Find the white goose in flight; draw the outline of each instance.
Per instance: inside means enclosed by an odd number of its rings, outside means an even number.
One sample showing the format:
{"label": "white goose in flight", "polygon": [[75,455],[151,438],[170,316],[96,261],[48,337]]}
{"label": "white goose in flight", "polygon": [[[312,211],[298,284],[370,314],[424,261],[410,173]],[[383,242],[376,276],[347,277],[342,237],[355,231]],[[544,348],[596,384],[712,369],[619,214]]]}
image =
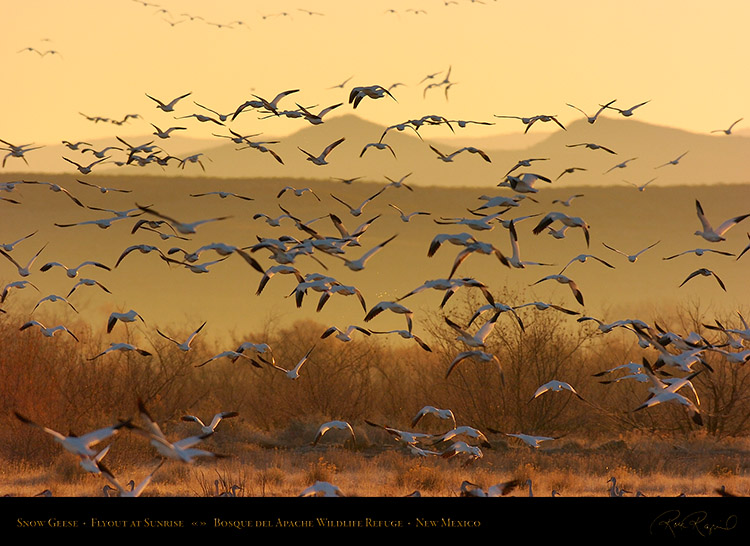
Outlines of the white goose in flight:
{"label": "white goose in flight", "polygon": [[378,252],[387,244],[397,237],[397,235],[393,235],[388,239],[369,250],[358,259],[352,260],[346,258],[337,254],[333,254],[331,255],[336,256],[343,260],[346,266],[351,270],[356,272],[364,269],[367,262],[371,259],[374,254]]}
{"label": "white goose in flight", "polygon": [[742,117],[734,122],[726,129],[713,130],[711,133],[723,133],[726,135],[731,135],[734,127],[734,126],[744,119]]}
{"label": "white goose in flight", "polygon": [[[509,231],[512,250],[512,255],[506,258],[511,267],[521,269],[529,265],[550,266],[553,264],[546,263],[527,261],[521,259],[517,233],[515,227],[515,223],[512,222],[509,227]],[[566,225],[564,229],[569,229]]]}
{"label": "white goose in flight", "polygon": [[589,124],[594,124],[601,113],[608,108],[616,101],[613,100],[604,105],[600,105],[599,110],[592,116],[589,115],[580,108],[569,103],[566,103],[568,106],[577,110],[583,114],[586,118]]}
{"label": "white goose in flight", "polygon": [[630,263],[635,263],[638,259],[641,254],[650,249],[656,246],[661,241],[657,241],[634,254],[628,254],[604,243],[602,243],[605,247],[612,251],[625,256]]}
{"label": "white goose in flight", "polygon": [[315,156],[301,148],[298,147],[298,149],[308,156],[306,159],[314,164],[319,166],[328,164],[326,159],[333,149],[342,143],[345,139],[344,136],[325,147],[323,151],[317,156]]}
{"label": "white goose in flight", "polygon": [[310,355],[316,346],[314,344],[301,359],[297,363],[293,368],[287,369],[276,364],[271,362],[266,361],[260,357],[262,361],[269,363],[273,368],[278,370],[284,373],[289,379],[294,380],[298,379],[300,376],[300,371],[302,367],[309,359]]}
{"label": "white goose in flight", "polygon": [[365,206],[385,191],[385,187],[380,190],[368,198],[363,201],[358,207],[353,207],[331,193],[331,197],[335,200],[349,208],[349,211],[352,216],[357,217],[361,215]]}
{"label": "white goose in flight", "polygon": [[370,330],[370,333],[375,334],[380,334],[385,335],[394,334],[398,335],[404,339],[412,339],[424,350],[428,352],[432,351],[430,347],[419,337],[412,333],[406,330],[402,330],[396,329],[397,330],[382,331],[378,331]]}
{"label": "white goose in flight", "polygon": [[9,283],[4,286],[0,295],[0,303],[4,303],[10,291],[14,289],[23,289],[29,286],[39,291],[38,287],[29,281],[27,280],[22,280],[20,281],[16,281]]}
{"label": "white goose in flight", "polygon": [[196,233],[196,229],[201,225],[212,222],[224,220],[230,217],[225,216],[213,218],[186,223],[181,222],[169,216],[163,214],[149,207],[136,204],[139,209],[146,213],[156,216],[165,220],[179,233],[187,235]]}
{"label": "white goose in flight", "polygon": [[394,96],[384,87],[380,85],[374,85],[370,86],[359,86],[355,87],[350,91],[348,104],[352,104],[353,109],[357,108],[359,104],[365,97],[373,99],[378,99],[389,95],[393,100],[397,102]]}
{"label": "white goose in flight", "polygon": [[578,217],[569,216],[563,213],[557,212],[550,212],[542,218],[542,219],[533,230],[534,235],[538,235],[551,224],[556,221],[560,221],[564,225],[573,228],[577,227],[583,230],[587,246],[590,246],[590,239],[589,226],[582,218]]}
{"label": "white goose in flight", "polygon": [[422,419],[429,415],[433,416],[442,420],[449,420],[452,424],[452,428],[456,429],[456,421],[454,413],[449,409],[438,408],[431,405],[427,405],[420,409],[413,418],[411,423],[411,427],[415,427]]}
{"label": "white goose in flight", "polygon": [[79,272],[83,267],[90,266],[94,266],[107,271],[111,271],[110,267],[102,263],[95,261],[85,261],[74,267],[70,267],[58,262],[49,262],[44,264],[40,269],[40,271],[45,272],[54,267],[59,267],[64,269],[68,278],[76,278]]}
{"label": "white goose in flight", "polygon": [[141,320],[145,325],[145,322],[141,315],[132,309],[127,312],[122,313],[120,312],[112,312],[108,318],[107,327],[107,333],[111,333],[111,332],[118,320],[122,322],[134,322],[137,320]]}
{"label": "white goose in flight", "polygon": [[94,280],[95,279],[82,278],[75,284],[69,292],[66,297],[70,297],[73,292],[78,288],[82,286],[97,286],[101,289],[107,293],[111,294],[111,291],[108,289],[98,281]]}
{"label": "white goose in flight", "polygon": [[566,266],[560,271],[560,275],[571,265],[575,263],[583,263],[587,262],[589,258],[597,261],[610,268],[614,268],[615,267],[602,259],[590,254],[579,254],[579,255],[570,260]]}
{"label": "white goose in flight", "polygon": [[59,325],[52,327],[46,327],[40,322],[36,320],[30,320],[22,325],[19,329],[19,332],[34,326],[38,326],[42,334],[46,337],[53,337],[57,332],[62,331],[67,333],[77,341],[80,341],[75,334],[63,325]]}
{"label": "white goose in flight", "polygon": [[92,357],[88,358],[88,360],[92,361],[100,357],[112,352],[117,351],[128,352],[132,351],[136,352],[142,356],[151,356],[151,353],[143,349],[139,348],[134,345],[128,343],[122,342],[112,342],[108,348],[96,355]]}
{"label": "white goose in flight", "polygon": [[537,281],[529,286],[533,286],[542,282],[549,280],[554,280],[561,284],[567,284],[571,290],[576,300],[582,305],[584,305],[584,299],[582,293],[575,282],[571,279],[563,275],[549,275]]}
{"label": "white goose in flight", "polygon": [[46,243],[29,261],[26,265],[21,265],[9,254],[4,250],[0,248],[0,253],[8,259],[12,264],[16,266],[18,273],[21,277],[27,277],[31,274],[30,269],[33,264],[47,245]]}
{"label": "white goose in flight", "polygon": [[726,292],[726,287],[724,283],[716,273],[709,269],[705,268],[699,268],[688,275],[685,279],[679,286],[680,288],[686,283],[693,278],[697,276],[713,276],[722,289]]}
{"label": "white goose in flight", "polygon": [[344,331],[335,326],[332,326],[326,329],[321,336],[321,340],[335,334],[336,339],[345,342],[352,341],[352,335],[356,330],[367,336],[371,336],[372,332],[356,325],[349,325]]}
{"label": "white goose in flight", "polygon": [[530,401],[535,399],[543,394],[547,392],[560,392],[564,390],[569,391],[582,401],[583,397],[567,382],[556,380],[551,380],[537,388]]}
{"label": "white goose in flight", "polygon": [[44,426],[36,423],[30,419],[14,411],[15,416],[24,423],[40,429],[52,436],[55,441],[62,445],[65,450],[80,457],[97,457],[97,451],[92,447],[118,433],[121,428],[125,427],[130,428],[135,428],[129,421],[121,421],[113,425],[95,430],[82,435],[66,435]]}
{"label": "white goose in flight", "polygon": [[190,350],[192,344],[197,336],[206,324],[205,320],[198,328],[191,333],[185,341],[181,342],[172,338],[168,336],[162,332],[157,328],[157,334],[166,339],[177,345],[177,346],[181,351],[186,352]]}
{"label": "white goose in flight", "polygon": [[312,443],[315,447],[317,444],[325,434],[331,430],[341,430],[348,431],[351,437],[352,443],[356,445],[356,438],[355,433],[352,427],[348,422],[340,420],[334,420],[322,424],[319,428]]}
{"label": "white goose in flight", "polygon": [[217,427],[222,420],[235,417],[240,414],[236,411],[227,411],[216,413],[208,424],[204,423],[199,417],[192,415],[185,415],[181,417],[181,421],[193,422],[197,423],[201,428],[202,433],[207,435],[215,432]]}
{"label": "white goose in flight", "polygon": [[686,151],[675,158],[663,164],[657,166],[655,169],[661,168],[665,166],[672,165],[677,165],[682,158],[686,155],[687,155],[688,151]]}
{"label": "white goose in flight", "polygon": [[695,232],[694,234],[702,237],[709,242],[720,242],[726,240],[724,236],[728,231],[738,223],[749,217],[750,217],[750,214],[746,214],[734,217],[727,220],[720,224],[718,228],[714,229],[706,217],[701,204],[699,200],[696,199],[696,208],[698,217],[703,229]]}
{"label": "white goose in flight", "polygon": [[402,222],[407,223],[415,216],[424,215],[430,215],[430,212],[422,211],[417,211],[411,212],[407,214],[400,208],[392,203],[388,203],[388,205],[399,213],[400,218]]}
{"label": "white goose in flight", "polygon": [[156,421],[151,417],[142,400],[138,399],[138,407],[141,418],[146,422],[147,430],[135,429],[148,438],[151,444],[162,456],[189,464],[193,463],[195,458],[200,457],[213,457],[211,458],[224,457],[222,455],[199,449],[193,447],[214,433],[187,437],[175,442],[169,441],[164,434]]}
{"label": "white goose in flight", "polygon": [[445,378],[447,379],[456,367],[462,362],[469,359],[479,362],[491,362],[496,365],[501,378],[504,383],[504,374],[499,360],[496,355],[479,350],[472,350],[470,351],[463,351],[456,356],[450,364],[446,373]]}
{"label": "white goose in flight", "polygon": [[411,333],[413,324],[413,311],[398,303],[393,301],[381,301],[370,309],[364,319],[367,323],[382,312],[387,310],[397,314],[401,314],[405,316],[407,324],[407,330]]}
{"label": "white goose in flight", "polygon": [[192,94],[190,92],[185,94],[177,97],[166,103],[147,94],[146,96],[157,103],[156,108],[160,109],[165,112],[173,112],[176,103]]}

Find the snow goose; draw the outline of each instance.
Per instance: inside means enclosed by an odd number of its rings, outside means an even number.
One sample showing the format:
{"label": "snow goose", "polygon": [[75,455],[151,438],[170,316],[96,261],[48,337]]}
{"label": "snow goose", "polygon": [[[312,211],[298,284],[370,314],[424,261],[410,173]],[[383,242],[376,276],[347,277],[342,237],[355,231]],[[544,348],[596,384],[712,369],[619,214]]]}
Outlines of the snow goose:
{"label": "snow goose", "polygon": [[402,222],[407,223],[415,216],[424,215],[430,215],[430,212],[422,211],[417,211],[411,212],[407,214],[400,208],[392,203],[388,203],[388,205],[399,213],[400,218]]}
{"label": "snow goose", "polygon": [[549,275],[529,285],[532,286],[548,280],[554,280],[561,284],[567,284],[572,292],[576,300],[582,305],[584,305],[584,299],[582,293],[575,282],[571,279],[563,275]]}
{"label": "snow goose", "polygon": [[365,335],[370,336],[372,332],[356,325],[349,325],[344,331],[334,326],[332,326],[326,329],[321,336],[321,340],[335,334],[337,339],[344,342],[352,341],[352,335],[355,331],[359,331]]}
{"label": "snow goose", "polygon": [[[124,486],[123,487],[109,469],[100,464],[101,473],[114,487],[114,491],[118,497],[140,497],[146,487],[152,480],[156,472],[164,464],[164,460],[161,460],[153,470],[137,485],[133,482],[132,489]],[[109,496],[109,491],[105,489],[105,493]]]}
{"label": "snow goose", "polygon": [[359,86],[355,87],[350,91],[349,98],[349,105],[350,103],[355,110],[365,97],[373,99],[378,99],[389,95],[393,100],[397,102],[394,96],[384,87],[380,85],[373,85],[369,86]]}
{"label": "snow goose", "polygon": [[407,324],[407,330],[411,333],[413,324],[413,311],[398,303],[393,301],[381,301],[370,309],[364,319],[367,323],[382,312],[387,310],[397,314],[401,314],[405,316]]}
{"label": "snow goose", "polygon": [[466,442],[461,441],[457,441],[440,453],[440,458],[452,458],[459,456],[466,455],[467,459],[463,466],[467,466],[478,459],[483,458],[483,453],[480,447],[467,444]]}
{"label": "snow goose", "polygon": [[606,267],[613,268],[615,267],[602,259],[590,254],[580,254],[569,261],[566,265],[560,272],[561,275],[567,268],[574,263],[578,262],[579,263],[583,263],[587,262],[589,258],[591,258],[606,266]]}
{"label": "snow goose", "polygon": [[159,425],[151,416],[142,400],[138,399],[138,408],[141,418],[146,422],[147,430],[136,428],[135,430],[149,439],[151,445],[164,457],[177,460],[191,465],[197,457],[223,458],[223,455],[192,447],[202,442],[206,438],[213,434],[203,434],[195,436],[191,436],[174,442],[169,441],[162,431]]}
{"label": "snow goose", "polygon": [[344,430],[350,433],[352,444],[356,444],[356,439],[354,431],[352,427],[348,422],[340,420],[334,420],[321,424],[311,445],[316,446],[324,435],[331,430]]}
{"label": "snow goose", "polygon": [[563,213],[557,212],[550,212],[542,218],[542,219],[533,230],[533,234],[537,235],[555,221],[559,221],[564,225],[573,228],[579,227],[583,230],[587,246],[590,246],[590,239],[589,226],[582,218],[578,217],[569,216]]}
{"label": "snow goose", "polygon": [[145,322],[141,315],[132,309],[128,311],[123,313],[117,312],[112,312],[108,318],[107,327],[107,333],[111,333],[111,332],[118,320],[122,322],[134,322],[137,320],[141,320],[145,325]]}
{"label": "snow goose", "polygon": [[34,262],[38,258],[42,251],[46,248],[47,244],[43,245],[39,251],[30,259],[26,265],[22,265],[17,262],[13,257],[4,250],[0,248],[0,253],[4,256],[18,269],[18,274],[22,277],[26,277],[30,275],[30,269]]}
{"label": "snow goose", "polygon": [[21,331],[31,327],[35,326],[39,327],[42,334],[46,337],[53,337],[57,332],[62,331],[68,333],[71,337],[77,341],[79,340],[68,328],[62,325],[58,325],[53,327],[45,327],[41,322],[34,320],[30,320],[22,325],[19,329]]}
{"label": "snow goose", "polygon": [[193,342],[198,333],[201,331],[206,324],[205,320],[198,328],[191,333],[185,341],[181,342],[174,339],[168,336],[162,332],[157,328],[157,334],[166,339],[177,345],[177,346],[181,351],[186,352],[190,349]]}
{"label": "snow goose", "polygon": [[155,252],[163,256],[164,256],[163,252],[155,246],[146,244],[138,244],[127,247],[121,254],[118,258],[114,266],[116,269],[123,259],[131,253],[138,250],[141,254],[146,254],[151,252]]}
{"label": "snow goose", "polygon": [[380,334],[385,335],[392,334],[396,334],[405,339],[412,339],[424,350],[431,353],[431,348],[420,338],[412,333],[406,330],[401,330],[379,331],[370,330],[370,333],[375,334]]}
{"label": "snow goose", "polygon": [[666,257],[664,257],[663,260],[670,260],[686,254],[693,254],[699,257],[703,256],[706,253],[713,253],[721,255],[730,256],[735,256],[731,253],[713,249],[699,248],[695,249],[688,250]]}
{"label": "snow goose", "polygon": [[39,291],[39,290],[34,284],[27,280],[22,280],[20,281],[16,281],[9,283],[3,287],[2,292],[0,295],[0,303],[4,303],[11,289],[23,289],[30,286]]}
{"label": "snow goose", "polygon": [[740,118],[734,122],[726,129],[713,130],[711,133],[723,133],[726,135],[731,135],[733,129],[736,124],[743,120],[743,118]]}
{"label": "snow goose", "polygon": [[230,218],[226,216],[194,221],[196,222],[184,223],[179,221],[171,217],[165,215],[149,207],[138,205],[136,202],[137,207],[146,213],[156,216],[165,220],[179,233],[187,235],[196,233],[196,228],[201,225],[211,222],[223,220]]}
{"label": "snow goose", "polygon": [[614,170],[619,168],[620,169],[626,168],[630,162],[635,160],[638,158],[634,157],[625,160],[613,166],[602,174],[606,174]]}
{"label": "snow goose", "polygon": [[551,380],[537,388],[534,394],[530,400],[531,401],[537,398],[547,392],[560,392],[564,390],[570,391],[572,393],[581,400],[584,400],[582,396],[567,382],[556,380]]}
{"label": "snow goose", "polygon": [[495,363],[502,380],[504,383],[504,374],[499,360],[496,355],[479,350],[473,350],[469,351],[464,351],[459,353],[450,364],[445,376],[446,380],[459,363],[469,359],[479,362],[491,362]]}
{"label": "snow goose", "polygon": [[571,202],[575,199],[579,198],[584,196],[584,194],[574,194],[569,197],[565,200],[556,199],[552,201],[552,204],[560,204],[566,207],[567,207],[571,206]]}
{"label": "snow goose", "polygon": [[499,310],[473,335],[466,331],[457,324],[447,317],[444,318],[445,323],[458,333],[457,341],[461,341],[469,347],[474,348],[484,348],[488,337],[494,328],[497,320],[501,313]]}
{"label": "snow goose", "polygon": [[129,352],[132,351],[136,352],[142,356],[151,356],[151,353],[134,345],[128,343],[120,342],[112,342],[108,348],[96,355],[87,359],[92,361],[100,357],[115,351]]}
{"label": "snow goose", "polygon": [[630,255],[611,246],[606,244],[607,243],[602,243],[605,247],[612,251],[625,256],[630,263],[635,263],[638,259],[641,254],[657,245],[661,241],[658,241],[633,254]]}
{"label": "snow goose", "polygon": [[364,269],[367,262],[374,254],[378,252],[387,244],[397,237],[394,235],[388,239],[369,250],[358,259],[350,260],[342,256],[335,254],[331,255],[336,256],[343,260],[346,266],[351,270],[356,272]]}
{"label": "snow goose", "polygon": [[192,415],[185,415],[181,417],[182,421],[197,423],[201,428],[202,433],[207,435],[214,433],[217,427],[222,420],[235,417],[240,414],[236,411],[226,411],[215,414],[210,422],[206,425],[199,417]]}
{"label": "snow goose", "polygon": [[565,147],[578,147],[582,146],[588,149],[594,150],[598,150],[600,149],[606,152],[611,154],[616,155],[616,152],[611,149],[596,143],[584,142],[585,143],[570,144]]}
{"label": "snow goose", "polygon": [[166,103],[147,94],[146,96],[157,103],[156,108],[160,109],[165,112],[173,112],[176,103],[192,94],[190,92],[185,94],[177,97]]}
{"label": "snow goose", "polygon": [[577,110],[583,114],[586,118],[589,124],[594,124],[601,113],[608,108],[616,101],[613,100],[608,102],[608,103],[604,105],[600,105],[599,110],[592,116],[587,114],[580,108],[569,103],[566,103],[568,106]]}
{"label": "snow goose", "polygon": [[97,286],[101,289],[107,293],[111,294],[111,291],[99,282],[93,279],[86,278],[82,278],[75,284],[67,295],[68,299],[72,294],[72,293],[82,286]]}
{"label": "snow goose", "polygon": [[323,151],[317,156],[311,154],[303,149],[298,147],[298,149],[304,153],[307,157],[306,159],[314,164],[319,166],[328,164],[326,159],[333,149],[342,143],[345,139],[344,136],[325,147]]}
{"label": "snow goose", "polygon": [[454,430],[456,427],[456,421],[454,413],[449,409],[438,408],[428,404],[419,410],[411,421],[411,427],[414,427],[427,416],[430,415],[443,420],[447,420],[451,422]]}
{"label": "snow goose", "polygon": [[316,481],[314,484],[304,489],[299,495],[299,497],[341,497],[345,496],[342,492],[339,487],[328,482],[320,481]]}
{"label": "snow goose", "polygon": [[272,362],[267,361],[261,357],[260,358],[265,362],[269,364],[274,368],[284,373],[289,379],[294,380],[298,379],[300,376],[300,370],[305,363],[309,360],[310,355],[316,346],[314,344],[301,359],[297,363],[293,368],[287,369],[276,364]]}
{"label": "snow goose", "polygon": [[95,165],[102,163],[111,158],[109,157],[105,157],[97,160],[87,165],[82,165],[63,156],[62,159],[74,165],[80,173],[86,175],[91,173]]}
{"label": "snow goose", "polygon": [[713,276],[722,289],[726,292],[726,287],[724,283],[712,270],[705,268],[699,268],[688,275],[685,279],[679,286],[680,288],[691,279],[697,276]]}
{"label": "snow goose", "polygon": [[615,110],[620,114],[625,117],[629,117],[633,115],[634,111],[635,110],[649,103],[651,101],[649,100],[642,102],[625,109],[620,109],[616,107],[611,106],[611,103],[605,107],[609,109]]}
{"label": "snow goose", "polygon": [[32,314],[42,303],[49,302],[58,302],[60,301],[66,303],[74,312],[78,313],[78,311],[66,298],[53,294],[51,294],[45,297],[44,297],[38,301],[34,307],[31,312]]}
{"label": "snow goose", "polygon": [[130,428],[134,428],[130,421],[120,421],[113,425],[94,430],[82,435],[66,435],[44,426],[37,423],[17,412],[14,412],[15,416],[22,422],[26,424],[40,429],[46,433],[52,436],[55,441],[62,445],[65,450],[80,457],[97,457],[97,451],[92,447],[118,433],[121,428],[125,427]]}
{"label": "snow goose", "polygon": [[49,262],[44,264],[40,269],[40,271],[45,272],[54,267],[60,267],[64,269],[68,278],[76,278],[81,268],[88,266],[94,266],[107,271],[111,271],[111,267],[96,261],[85,261],[74,267],[70,267],[58,262]]}
{"label": "snow goose", "polygon": [[414,446],[433,437],[431,434],[399,430],[399,429],[376,423],[365,418],[365,423],[376,428],[381,428],[390,434],[398,442]]}
{"label": "snow goose", "polygon": [[665,166],[672,165],[677,165],[682,158],[689,152],[687,151],[675,158],[663,164],[657,166],[655,169],[661,168]]}
{"label": "snow goose", "polygon": [[[553,264],[546,263],[527,261],[521,259],[520,254],[520,246],[519,246],[517,233],[515,227],[515,223],[511,223],[508,229],[512,248],[512,255],[506,258],[511,267],[520,269],[530,265],[546,266],[550,266]],[[564,229],[569,229],[566,225]]]}
{"label": "snow goose", "polygon": [[545,302],[539,301],[533,302],[528,302],[514,307],[514,309],[520,309],[526,307],[533,307],[540,311],[544,311],[551,308],[570,315],[578,315],[579,313],[575,311],[553,304]]}
{"label": "snow goose", "polygon": [[196,364],[195,367],[202,367],[209,363],[223,358],[229,358],[232,362],[236,362],[239,358],[243,358],[247,360],[256,367],[260,368],[262,366],[251,358],[246,355],[241,351],[226,350],[216,354],[208,359],[199,364]]}
{"label": "snow goose", "polygon": [[380,190],[368,198],[363,201],[358,207],[353,207],[348,204],[339,198],[331,194],[332,198],[345,206],[349,209],[351,215],[357,217],[361,215],[365,206],[382,193],[386,189],[385,187]]}
{"label": "snow goose", "polygon": [[528,446],[535,449],[539,449],[542,442],[555,440],[560,438],[558,437],[537,436],[519,433],[504,433],[508,436],[517,438],[524,442]]}
{"label": "snow goose", "polygon": [[718,228],[714,229],[706,217],[700,201],[696,199],[696,206],[697,214],[702,226],[703,230],[697,230],[694,234],[702,237],[709,242],[718,242],[726,240],[724,234],[738,223],[750,216],[750,214],[746,214],[731,218],[720,224]]}
{"label": "snow goose", "polygon": [[560,178],[566,174],[571,174],[575,172],[576,171],[584,171],[588,170],[586,168],[576,167],[569,167],[571,168],[567,168],[561,172],[555,180],[559,180]]}

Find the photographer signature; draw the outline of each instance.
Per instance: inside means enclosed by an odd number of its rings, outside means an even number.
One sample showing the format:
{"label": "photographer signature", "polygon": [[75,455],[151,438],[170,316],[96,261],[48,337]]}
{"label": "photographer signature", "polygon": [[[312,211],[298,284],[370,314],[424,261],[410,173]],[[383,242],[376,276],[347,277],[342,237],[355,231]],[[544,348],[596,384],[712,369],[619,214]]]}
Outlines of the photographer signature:
{"label": "photographer signature", "polygon": [[678,532],[685,531],[697,532],[701,536],[709,536],[718,531],[729,531],[733,529],[737,526],[737,515],[729,515],[724,521],[709,522],[707,512],[703,511],[696,511],[683,516],[679,510],[669,510],[659,515],[651,524],[650,529],[650,534],[654,534],[658,530],[668,530],[674,538]]}

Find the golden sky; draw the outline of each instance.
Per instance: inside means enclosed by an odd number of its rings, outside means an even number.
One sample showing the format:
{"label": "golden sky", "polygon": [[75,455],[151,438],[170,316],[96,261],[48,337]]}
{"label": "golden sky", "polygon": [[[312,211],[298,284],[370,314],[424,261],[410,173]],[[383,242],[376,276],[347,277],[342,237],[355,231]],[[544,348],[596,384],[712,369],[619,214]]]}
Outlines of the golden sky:
{"label": "golden sky", "polygon": [[[744,1],[636,0],[627,3],[595,0],[509,2],[505,1],[433,0],[358,2],[336,0],[255,2],[244,0],[161,0],[145,5],[137,0],[29,0],[4,11],[0,24],[0,59],[4,68],[2,139],[17,144],[135,135],[152,131],[151,125],[179,124],[172,117],[201,111],[192,100],[226,114],[256,94],[269,99],[285,89],[301,89],[283,104],[292,109],[295,103],[322,108],[340,102],[346,103],[335,114],[352,112],[347,93],[356,85],[404,83],[392,91],[397,101],[364,101],[357,110],[362,117],[388,125],[427,114],[495,122],[495,127],[476,126],[465,129],[468,136],[522,131],[520,121],[497,119],[493,115],[557,114],[564,123],[582,116],[565,103],[571,103],[590,113],[611,99],[622,109],[650,99],[635,115],[642,121],[704,133],[726,127],[746,114],[746,101],[750,93],[745,26],[750,17],[750,3]],[[298,120],[258,120],[255,114],[236,120],[236,129],[280,136],[299,128]],[[450,66],[452,86],[447,100],[441,88],[424,93],[424,76],[439,72],[441,79]],[[145,93],[166,101],[188,92],[193,93],[172,115],[159,111]],[[81,114],[119,119],[133,112],[143,117],[122,126],[87,121]],[[190,135],[208,137],[211,129],[200,127]],[[42,56],[26,48],[60,53]],[[343,88],[329,89],[351,77]]]}

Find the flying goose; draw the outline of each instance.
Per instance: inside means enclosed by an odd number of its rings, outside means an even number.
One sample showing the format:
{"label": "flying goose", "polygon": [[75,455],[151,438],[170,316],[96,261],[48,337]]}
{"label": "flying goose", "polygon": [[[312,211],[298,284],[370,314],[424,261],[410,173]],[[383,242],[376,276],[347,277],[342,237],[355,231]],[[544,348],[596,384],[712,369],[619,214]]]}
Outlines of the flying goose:
{"label": "flying goose", "polygon": [[139,348],[134,345],[128,343],[120,342],[112,342],[108,348],[96,355],[92,357],[88,358],[88,360],[92,361],[111,352],[115,351],[119,351],[126,352],[132,351],[136,352],[142,356],[151,356],[151,353],[143,349]]}
{"label": "flying goose", "polygon": [[750,216],[750,214],[746,214],[728,219],[721,224],[715,230],[711,225],[705,215],[700,201],[696,199],[696,206],[697,214],[702,226],[703,230],[697,230],[694,234],[702,237],[709,242],[718,242],[726,240],[724,234],[738,223]]}
{"label": "flying goose", "polygon": [[356,444],[356,439],[354,431],[352,427],[348,422],[339,420],[334,420],[321,424],[312,443],[315,447],[317,444],[324,435],[331,430],[344,430],[349,432],[353,444]]}
{"label": "flying goose", "polygon": [[643,249],[634,254],[628,255],[628,254],[610,246],[605,243],[602,243],[605,247],[612,251],[625,256],[630,263],[635,263],[638,259],[641,254],[657,245],[661,241],[657,241]]}
{"label": "flying goose", "polygon": [[22,422],[40,429],[52,436],[55,441],[62,445],[65,450],[80,457],[97,457],[97,452],[92,446],[109,438],[118,433],[122,427],[135,428],[129,421],[120,421],[113,425],[95,430],[82,435],[65,435],[47,427],[36,423],[30,419],[17,412],[14,412],[15,416]]}
{"label": "flying goose", "polygon": [[186,352],[190,349],[193,342],[198,333],[201,331],[206,324],[205,320],[197,329],[192,332],[184,342],[180,342],[166,335],[157,328],[156,330],[158,335],[176,344],[181,351]]}
{"label": "flying goose", "polygon": [[226,411],[215,414],[210,422],[206,425],[199,417],[192,415],[185,415],[181,417],[181,420],[189,422],[196,422],[201,428],[202,433],[207,435],[214,433],[217,427],[222,420],[232,418],[237,416],[240,414],[235,411]]}
{"label": "flying goose", "polygon": [[529,286],[533,286],[542,282],[549,280],[554,280],[562,284],[567,284],[573,293],[574,296],[578,302],[582,305],[584,305],[584,299],[582,293],[575,282],[571,279],[563,275],[549,275],[537,281]]}
{"label": "flying goose", "polygon": [[297,363],[293,368],[289,369],[284,368],[274,363],[265,361],[262,357],[260,357],[262,361],[269,363],[273,368],[278,370],[284,373],[289,379],[294,380],[298,379],[300,377],[299,373],[301,368],[309,359],[310,355],[315,347],[314,344],[301,359]]}
{"label": "flying goose", "polygon": [[[160,460],[155,468],[137,485],[131,480],[132,484],[132,488],[129,488],[120,484],[120,483],[108,468],[100,464],[99,466],[101,473],[109,482],[113,484],[117,497],[140,497],[146,486],[151,482],[156,471],[164,464],[164,460]],[[105,485],[105,494],[109,495],[108,485]]]}
{"label": "flying goose", "polygon": [[160,109],[165,112],[173,112],[176,104],[181,100],[192,94],[187,92],[186,94],[179,96],[167,103],[165,103],[147,94],[145,95],[157,103],[156,108]]}
{"label": "flying goose", "polygon": [[317,157],[311,154],[303,149],[298,147],[298,149],[308,156],[306,159],[316,165],[327,165],[328,163],[326,159],[333,149],[344,141],[346,137],[342,137],[325,147],[323,151]]}
{"label": "flying goose", "polygon": [[81,341],[68,328],[62,325],[58,325],[53,327],[46,327],[40,322],[36,320],[30,320],[23,324],[18,330],[21,331],[31,327],[35,326],[39,327],[42,334],[46,337],[52,337],[59,331],[63,331],[67,333],[77,341]]}

